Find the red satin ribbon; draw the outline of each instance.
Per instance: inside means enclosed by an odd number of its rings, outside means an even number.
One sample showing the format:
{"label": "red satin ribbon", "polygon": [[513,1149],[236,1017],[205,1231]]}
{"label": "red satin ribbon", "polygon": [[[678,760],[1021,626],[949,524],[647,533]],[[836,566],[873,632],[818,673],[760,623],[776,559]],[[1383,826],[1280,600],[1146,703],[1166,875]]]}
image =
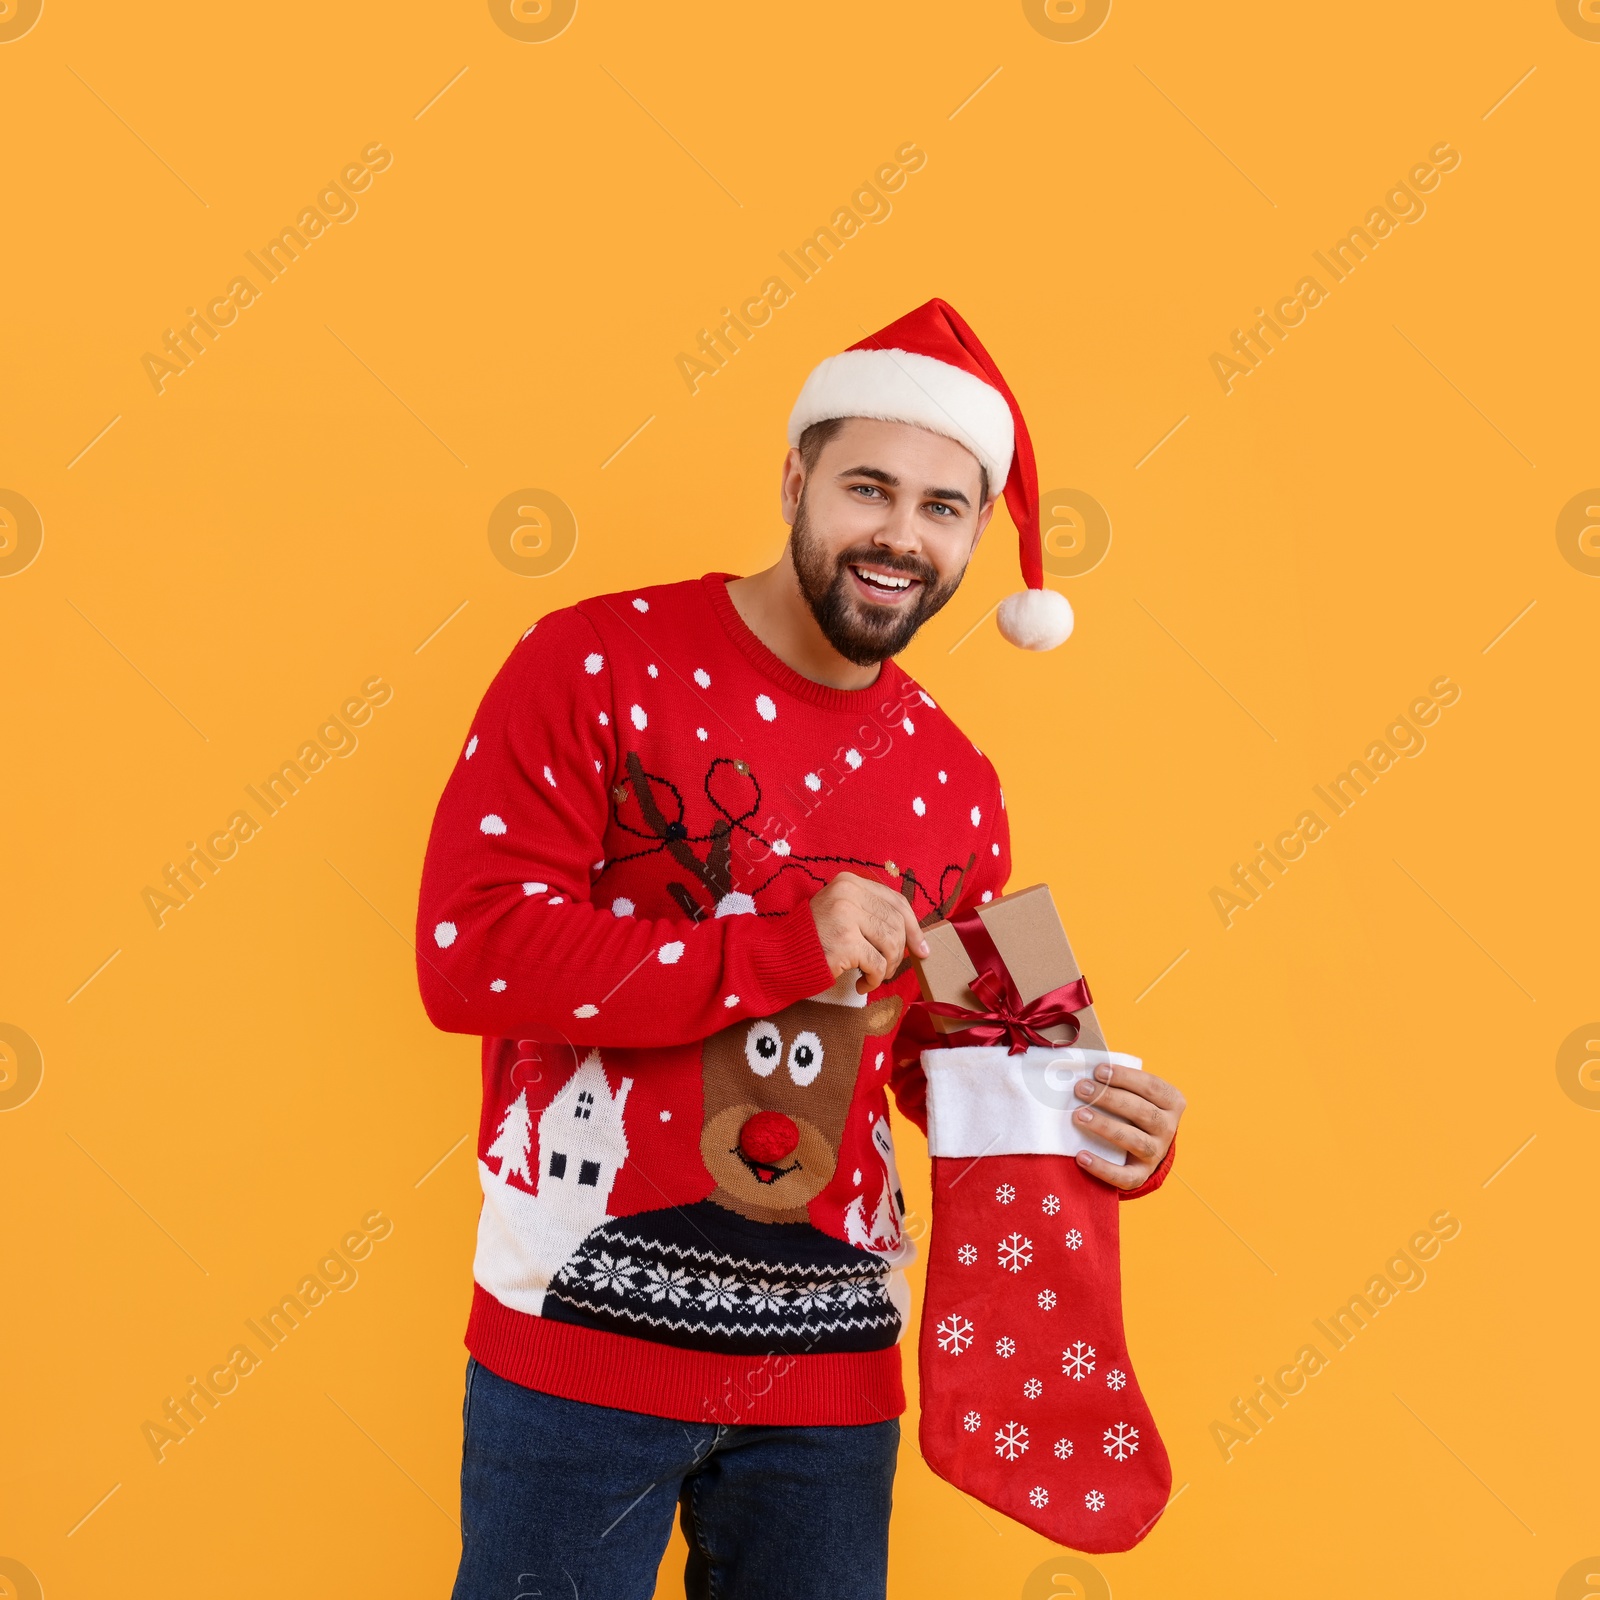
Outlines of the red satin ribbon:
{"label": "red satin ribbon", "polygon": [[[902,1031],[920,1048],[948,1048],[1008,1044],[1008,1054],[1019,1054],[1031,1046],[1062,1049],[1075,1043],[1081,1028],[1076,1014],[1093,1003],[1085,977],[1049,991],[1030,1002],[1024,1002],[988,930],[975,911],[952,920],[952,925],[977,970],[968,985],[983,1007],[977,1010],[949,1002],[917,1001],[910,1008]],[[966,1020],[966,1027],[946,1034],[935,1028],[931,1020],[934,1016]],[[1070,1025],[1070,1036],[1059,1041],[1046,1038],[1041,1030],[1062,1023]]]}

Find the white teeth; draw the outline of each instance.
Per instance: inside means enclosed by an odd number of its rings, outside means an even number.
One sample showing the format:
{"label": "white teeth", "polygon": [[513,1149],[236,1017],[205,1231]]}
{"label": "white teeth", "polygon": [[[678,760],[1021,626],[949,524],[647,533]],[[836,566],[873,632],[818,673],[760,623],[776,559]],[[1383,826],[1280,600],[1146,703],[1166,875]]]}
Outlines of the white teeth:
{"label": "white teeth", "polygon": [[893,577],[883,574],[868,572],[858,568],[851,568],[863,581],[875,586],[891,589],[904,589],[909,587],[912,580],[905,577]]}

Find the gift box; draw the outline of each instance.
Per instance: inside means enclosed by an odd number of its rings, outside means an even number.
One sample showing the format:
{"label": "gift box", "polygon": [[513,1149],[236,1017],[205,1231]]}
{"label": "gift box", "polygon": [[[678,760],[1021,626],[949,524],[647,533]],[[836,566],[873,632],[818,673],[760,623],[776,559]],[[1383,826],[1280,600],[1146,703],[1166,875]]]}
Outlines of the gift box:
{"label": "gift box", "polygon": [[959,921],[940,921],[924,929],[929,955],[913,961],[924,999],[913,1024],[928,1082],[928,1144],[936,1156],[971,1156],[1028,1152],[1073,1155],[1085,1149],[1115,1164],[1125,1164],[1126,1151],[1084,1131],[1071,1118],[1077,1083],[1106,1061],[1138,1069],[1139,1058],[1109,1050],[1088,989],[1047,885],[1039,884],[1002,896]]}
{"label": "gift box", "polygon": [[[1047,884],[1038,884],[1003,896],[977,908],[976,915],[993,942],[1024,1005],[1032,1004],[1051,991],[1078,981],[1083,977]],[[982,1009],[982,1001],[969,987],[978,969],[952,921],[942,921],[923,930],[930,947],[928,957],[913,961],[925,1000]],[[1106,1049],[1106,1041],[1091,1003],[1075,1013],[1077,1029],[1064,1020],[1039,1029],[1047,1040],[1091,1048]],[[930,1019],[939,1032],[948,1033],[964,1028],[962,1019],[934,1014]]]}

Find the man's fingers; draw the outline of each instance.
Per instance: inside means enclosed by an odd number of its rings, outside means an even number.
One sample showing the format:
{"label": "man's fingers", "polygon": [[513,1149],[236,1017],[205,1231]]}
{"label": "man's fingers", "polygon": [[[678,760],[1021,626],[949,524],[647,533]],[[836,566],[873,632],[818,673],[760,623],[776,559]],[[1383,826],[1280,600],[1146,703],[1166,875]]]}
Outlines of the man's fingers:
{"label": "man's fingers", "polygon": [[929,947],[909,901],[902,895],[896,894],[900,914],[903,920],[906,948],[919,957],[927,956]]}
{"label": "man's fingers", "polygon": [[1147,1131],[1156,1132],[1163,1130],[1164,1120],[1171,1115],[1152,1102],[1129,1091],[1117,1089],[1094,1080],[1080,1080],[1076,1093],[1078,1099],[1097,1109],[1119,1116]]}
{"label": "man's fingers", "polygon": [[857,985],[859,992],[868,993],[882,984],[887,968],[884,954],[870,939],[863,935],[858,939],[856,964],[862,973],[862,978]]}
{"label": "man's fingers", "polygon": [[1091,1133],[1127,1151],[1137,1161],[1155,1163],[1164,1152],[1164,1145],[1160,1139],[1117,1116],[1111,1116],[1099,1111],[1083,1108],[1074,1112],[1073,1121],[1081,1131]]}
{"label": "man's fingers", "polygon": [[1080,1166],[1092,1175],[1119,1189],[1130,1190],[1136,1188],[1146,1180],[1154,1170],[1154,1163],[1139,1164],[1132,1162],[1121,1165],[1107,1161],[1089,1152],[1080,1152],[1076,1158]]}
{"label": "man's fingers", "polygon": [[[1095,1068],[1095,1081],[1136,1094],[1169,1112],[1181,1113],[1185,1105],[1184,1097],[1173,1085],[1147,1071],[1118,1064]],[[1099,1074],[1107,1071],[1111,1075],[1103,1080]]]}

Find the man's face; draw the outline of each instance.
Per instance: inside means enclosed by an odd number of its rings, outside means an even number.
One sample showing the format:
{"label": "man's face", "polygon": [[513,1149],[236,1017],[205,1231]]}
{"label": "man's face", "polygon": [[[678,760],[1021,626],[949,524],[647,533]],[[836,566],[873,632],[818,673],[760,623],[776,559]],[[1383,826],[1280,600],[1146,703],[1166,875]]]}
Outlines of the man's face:
{"label": "man's face", "polygon": [[784,511],[792,526],[790,552],[801,590],[822,632],[838,653],[857,665],[870,665],[903,651],[922,624],[947,602],[958,586],[973,549],[994,508],[994,499],[980,503],[982,473],[976,458],[961,444],[916,426],[853,417],[825,444],[808,473],[796,449],[791,451],[783,485]]}

